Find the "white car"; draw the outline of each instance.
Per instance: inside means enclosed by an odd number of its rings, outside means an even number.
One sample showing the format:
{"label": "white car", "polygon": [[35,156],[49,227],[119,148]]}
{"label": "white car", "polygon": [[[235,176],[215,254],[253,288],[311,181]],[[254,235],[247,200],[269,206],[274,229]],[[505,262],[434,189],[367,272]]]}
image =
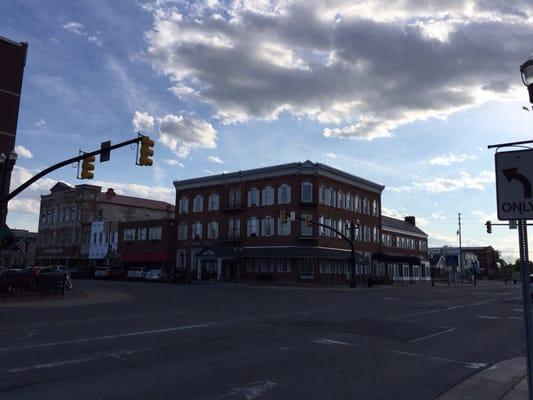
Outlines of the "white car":
{"label": "white car", "polygon": [[108,278],[109,276],[109,268],[96,268],[94,273],[94,277],[97,278]]}
{"label": "white car", "polygon": [[148,281],[167,281],[170,279],[169,278],[168,274],[164,271],[160,269],[153,269],[145,273],[144,279]]}
{"label": "white car", "polygon": [[145,272],[144,268],[140,267],[130,267],[128,270],[127,275],[127,279],[134,280],[141,280],[145,278]]}

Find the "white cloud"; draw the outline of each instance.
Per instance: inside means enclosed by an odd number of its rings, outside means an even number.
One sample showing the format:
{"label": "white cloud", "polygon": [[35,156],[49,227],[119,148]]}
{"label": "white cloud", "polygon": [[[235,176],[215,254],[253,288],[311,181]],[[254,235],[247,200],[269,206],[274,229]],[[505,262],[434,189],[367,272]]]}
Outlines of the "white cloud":
{"label": "white cloud", "polygon": [[138,131],[148,133],[154,129],[155,119],[153,116],[145,112],[135,111],[132,121],[133,127],[135,131]]}
{"label": "white cloud", "polygon": [[338,156],[334,153],[329,152],[325,154],[326,156],[327,157],[332,159],[336,159],[337,157]]}
{"label": "white cloud", "polygon": [[448,154],[435,157],[433,159],[429,160],[429,164],[434,165],[444,166],[448,166],[452,164],[457,163],[463,162],[467,160],[473,160],[477,159],[477,156],[473,155],[448,153]]}
{"label": "white cloud", "polygon": [[446,219],[442,212],[435,212],[430,215],[431,219],[438,220],[442,220]]}
{"label": "white cloud", "polygon": [[72,33],[80,35],[86,35],[85,29],[84,25],[78,22],[72,21],[62,25],[62,27]]}
{"label": "white cloud", "polygon": [[173,159],[165,159],[164,162],[169,165],[172,166],[177,166],[184,167],[184,164],[181,162],[177,160]]}
{"label": "white cloud", "polygon": [[102,47],[103,43],[100,37],[99,36],[95,36],[91,35],[92,36],[88,36],[87,39],[89,42],[93,43],[99,47]]}
{"label": "white cloud", "polygon": [[224,164],[224,161],[217,156],[209,156],[207,157],[208,161],[209,161],[220,164]]}
{"label": "white cloud", "polygon": [[28,214],[33,214],[38,215],[40,208],[40,201],[30,198],[15,198],[9,201],[8,208],[9,212],[16,212]]}
{"label": "white cloud", "polygon": [[203,172],[210,175],[214,174],[214,171],[207,169],[202,170],[205,171]]}
{"label": "white cloud", "polygon": [[16,147],[15,145],[15,151],[18,155],[19,157],[28,159],[33,158],[33,156],[32,152],[28,149],[21,145],[17,145]]}
{"label": "white cloud", "polygon": [[282,0],[278,1],[186,2],[179,8],[165,2],[150,3],[149,10],[153,13],[154,23],[146,34],[147,46],[145,54],[155,70],[168,77],[170,90],[181,98],[193,97],[213,107],[213,115],[225,124],[243,122],[253,119],[271,120],[286,112],[298,118],[306,117],[326,125],[323,131],[325,137],[371,139],[391,136],[397,127],[430,118],[444,118],[456,112],[496,99],[517,99],[514,89],[519,87],[513,62],[529,52],[528,42],[519,38],[533,34],[533,6],[525,1],[515,6],[492,0],[455,0],[451,2],[422,2],[414,0],[387,2],[381,0],[356,2],[345,0],[323,1]]}
{"label": "white cloud", "polygon": [[410,185],[395,187],[390,187],[389,190],[396,192],[424,191],[434,193],[448,192],[465,189],[484,191],[487,183],[493,183],[495,180],[494,172],[485,170],[474,176],[466,172],[461,172],[458,178],[437,178],[430,180],[419,182],[415,182]]}
{"label": "white cloud", "polygon": [[402,212],[398,210],[391,208],[389,208],[382,206],[382,214],[386,216],[394,218],[403,220],[405,214]]}
{"label": "white cloud", "polygon": [[35,122],[34,126],[35,125],[37,127],[42,127],[46,126],[46,122],[42,117],[39,121]]}
{"label": "white cloud", "polygon": [[185,159],[192,149],[204,148],[211,149],[216,147],[216,131],[211,124],[206,121],[187,115],[178,115],[168,114],[162,118],[159,118],[159,141],[164,145],[174,151],[177,156]]}

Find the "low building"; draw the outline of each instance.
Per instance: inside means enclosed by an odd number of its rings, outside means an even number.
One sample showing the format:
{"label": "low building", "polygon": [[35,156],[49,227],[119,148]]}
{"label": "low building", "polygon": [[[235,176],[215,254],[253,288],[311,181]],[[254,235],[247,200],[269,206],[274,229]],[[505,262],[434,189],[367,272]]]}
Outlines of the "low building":
{"label": "low building", "polygon": [[1,254],[2,258],[1,267],[10,268],[31,267],[35,265],[35,256],[37,244],[37,238],[38,234],[35,232],[29,232],[28,230],[16,229],[11,230],[14,236],[14,243],[10,248],[3,250]]}
{"label": "low building", "polygon": [[[357,222],[357,260],[356,273],[360,280],[374,274],[372,256],[380,251],[381,209],[381,196],[384,186],[325,165],[306,161],[191,179],[175,181],[176,196],[177,252],[177,265],[191,269],[198,278],[265,280],[300,282],[345,283],[350,273],[350,245],[330,228],[349,236],[349,222]],[[297,219],[284,221],[280,218],[281,210]],[[321,224],[309,226],[302,220],[306,218]]]}
{"label": "low building", "polygon": [[481,275],[488,278],[492,278],[496,277],[500,275],[500,268],[501,264],[497,261],[500,259],[500,253],[491,246],[478,246],[476,247],[463,247],[462,249],[467,252],[472,253],[476,255],[479,262],[479,267]]}
{"label": "low building", "polygon": [[402,220],[386,216],[382,216],[381,221],[381,251],[374,256],[378,276],[386,276],[389,281],[398,282],[410,282],[431,281],[431,272],[428,257],[428,235],[418,227],[416,225],[416,220],[414,216],[407,216]]}
{"label": "low building", "polygon": [[42,265],[60,264],[64,266],[85,268],[109,264],[109,259],[115,257],[118,243],[119,222],[172,218],[174,214],[174,207],[166,202],[121,195],[110,188],[103,193],[100,186],[83,184],[73,187],[60,181],[50,189],[50,194],[41,196],[41,203],[39,221],[39,238],[36,257],[36,262]]}
{"label": "low building", "polygon": [[[468,276],[472,274],[476,270],[478,274],[481,272],[478,258],[476,254],[464,248],[460,251],[459,247],[443,246],[444,247],[433,248],[429,248],[428,252],[429,254],[431,264],[436,270],[437,275],[441,277],[449,277],[450,280],[454,282],[461,279],[461,274]],[[460,253],[462,258],[462,268],[460,261]]]}
{"label": "low building", "polygon": [[176,234],[175,222],[174,218],[166,218],[154,220],[134,221],[120,223],[118,238],[118,257],[120,261],[120,265],[126,268],[133,267],[142,267],[148,269],[160,268],[169,271],[175,266],[176,262],[175,242]]}

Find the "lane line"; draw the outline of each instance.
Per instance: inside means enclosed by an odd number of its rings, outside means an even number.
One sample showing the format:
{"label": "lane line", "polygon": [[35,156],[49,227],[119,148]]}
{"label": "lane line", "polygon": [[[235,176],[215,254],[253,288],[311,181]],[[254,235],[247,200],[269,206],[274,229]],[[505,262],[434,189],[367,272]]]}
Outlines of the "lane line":
{"label": "lane line", "polygon": [[320,339],[314,340],[314,343],[320,344],[331,345],[337,345],[352,346],[352,344],[345,342],[335,340],[324,338],[325,339]]}
{"label": "lane line", "polygon": [[202,328],[214,325],[216,324],[212,322],[208,323],[203,323],[199,324],[167,328],[132,332],[120,334],[76,339],[57,342],[53,342],[30,345],[26,345],[7,347],[0,348],[0,352],[6,352],[25,349],[31,349],[51,347],[64,345],[75,344],[114,339],[128,337],[165,333],[186,330]]}
{"label": "lane line", "polygon": [[513,311],[518,312],[523,312],[523,309],[521,308],[516,308],[514,309],[513,310]]}
{"label": "lane line", "polygon": [[482,319],[499,320],[500,318],[501,317],[493,316],[479,315],[475,317],[481,319]]}
{"label": "lane line", "polygon": [[514,320],[518,320],[522,321],[524,319],[520,317],[509,316],[508,318],[507,316],[507,319]]}
{"label": "lane line", "polygon": [[431,314],[436,313],[449,311],[463,308],[467,306],[471,307],[476,306],[487,304],[496,301],[496,299],[489,299],[482,301],[473,303],[466,305],[461,305],[444,308],[425,311],[405,315],[396,317],[389,319],[390,320],[396,320]]}
{"label": "lane line", "polygon": [[414,343],[428,339],[434,337],[438,336],[452,332],[456,330],[456,328],[452,328],[442,331],[429,335],[412,340],[408,343]]}

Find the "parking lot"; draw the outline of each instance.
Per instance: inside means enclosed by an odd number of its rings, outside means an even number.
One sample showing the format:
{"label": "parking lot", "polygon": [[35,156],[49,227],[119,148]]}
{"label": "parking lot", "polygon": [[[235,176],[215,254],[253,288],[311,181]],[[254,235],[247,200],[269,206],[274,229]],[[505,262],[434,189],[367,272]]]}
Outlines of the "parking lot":
{"label": "parking lot", "polygon": [[104,300],[66,307],[67,299],[51,307],[0,307],[2,322],[0,353],[0,398],[6,399],[139,399],[168,397],[193,399],[314,398],[354,399],[432,399],[469,376],[497,362],[523,353],[523,324],[519,285],[481,283],[477,286],[350,289],[335,289],[251,286],[238,284],[194,283],[190,285],[155,284],[143,282],[75,280],[74,291],[81,290]]}

